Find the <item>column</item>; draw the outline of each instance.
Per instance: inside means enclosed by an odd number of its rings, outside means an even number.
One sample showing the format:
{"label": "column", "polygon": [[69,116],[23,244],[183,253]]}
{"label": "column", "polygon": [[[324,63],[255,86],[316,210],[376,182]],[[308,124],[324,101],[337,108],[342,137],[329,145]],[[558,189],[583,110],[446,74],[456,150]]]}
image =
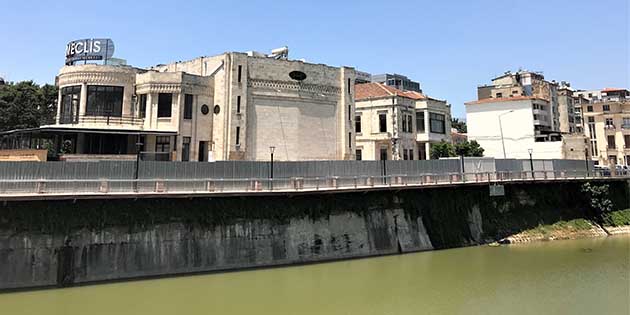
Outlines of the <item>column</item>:
{"label": "column", "polygon": [[79,105],[79,117],[83,117],[84,116],[86,112],[87,102],[87,83],[82,83],[81,88],[81,93]]}
{"label": "column", "polygon": [[425,145],[425,152],[426,152],[425,156],[426,160],[430,160],[430,144],[431,143],[427,142],[423,145]]}

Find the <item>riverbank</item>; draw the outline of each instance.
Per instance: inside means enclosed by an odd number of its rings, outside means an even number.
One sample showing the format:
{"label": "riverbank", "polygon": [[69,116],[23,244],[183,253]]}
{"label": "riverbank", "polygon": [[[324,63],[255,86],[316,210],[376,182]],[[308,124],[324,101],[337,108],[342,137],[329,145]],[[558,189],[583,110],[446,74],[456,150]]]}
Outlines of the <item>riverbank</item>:
{"label": "riverbank", "polygon": [[561,221],[551,224],[541,225],[507,237],[497,243],[508,244],[525,243],[539,241],[566,240],[589,238],[604,237],[612,235],[630,234],[630,209],[612,211],[612,212],[604,216],[604,225],[601,225],[591,220],[581,218],[565,221]]}

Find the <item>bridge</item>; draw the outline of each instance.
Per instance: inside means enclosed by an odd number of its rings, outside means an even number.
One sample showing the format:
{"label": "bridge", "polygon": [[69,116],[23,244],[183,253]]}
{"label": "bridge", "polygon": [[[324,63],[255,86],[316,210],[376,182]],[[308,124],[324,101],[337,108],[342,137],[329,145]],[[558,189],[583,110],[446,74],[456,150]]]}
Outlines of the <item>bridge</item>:
{"label": "bridge", "polygon": [[[414,188],[477,185],[489,185],[493,187],[506,183],[529,182],[559,182],[593,180],[610,180],[612,176],[596,171],[572,170],[550,171],[505,171],[462,173],[427,173],[410,175],[402,174],[379,176],[346,176],[267,178],[192,178],[114,179],[110,178],[92,179],[54,179],[0,180],[0,201],[21,200],[105,199],[136,198],[179,198],[283,194],[328,193],[354,191],[365,191],[391,189],[409,189]],[[628,179],[628,176],[613,176],[618,180]]]}

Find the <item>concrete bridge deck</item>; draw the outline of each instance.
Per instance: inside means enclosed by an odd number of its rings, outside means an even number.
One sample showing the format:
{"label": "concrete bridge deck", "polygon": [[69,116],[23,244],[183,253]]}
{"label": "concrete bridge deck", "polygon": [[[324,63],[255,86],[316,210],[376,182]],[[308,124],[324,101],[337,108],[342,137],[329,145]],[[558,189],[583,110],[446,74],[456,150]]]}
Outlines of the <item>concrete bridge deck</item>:
{"label": "concrete bridge deck", "polygon": [[580,171],[519,171],[513,172],[458,173],[438,174],[373,176],[327,177],[305,178],[301,177],[285,178],[195,179],[104,179],[74,180],[70,179],[12,180],[0,180],[0,201],[27,200],[119,199],[154,198],[185,198],[260,195],[283,195],[321,193],[337,193],[342,192],[421,188],[428,187],[453,187],[471,185],[488,185],[523,182],[556,182],[595,180],[629,180],[630,176],[605,176],[601,173]]}

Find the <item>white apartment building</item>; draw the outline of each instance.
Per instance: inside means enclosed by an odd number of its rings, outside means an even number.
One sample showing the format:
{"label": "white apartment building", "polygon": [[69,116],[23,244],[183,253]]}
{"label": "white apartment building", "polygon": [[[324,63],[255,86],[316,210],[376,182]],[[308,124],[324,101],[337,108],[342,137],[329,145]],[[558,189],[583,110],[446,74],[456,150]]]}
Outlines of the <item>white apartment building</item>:
{"label": "white apartment building", "polygon": [[552,126],[553,113],[549,101],[536,97],[518,96],[507,98],[490,98],[466,103],[468,139],[477,141],[484,149],[484,156],[499,158],[513,158],[522,159],[529,158],[530,149],[534,158],[539,159],[584,158],[586,146],[583,140],[576,140],[571,137],[564,138],[558,133],[551,133],[547,132]]}
{"label": "white apartment building", "polygon": [[366,160],[398,160],[429,159],[430,147],[431,143],[443,141],[451,142],[451,119],[450,106],[444,101],[434,99],[415,91],[402,91],[395,88],[378,83],[365,83],[355,85],[356,116],[355,121],[356,143],[356,158]]}

